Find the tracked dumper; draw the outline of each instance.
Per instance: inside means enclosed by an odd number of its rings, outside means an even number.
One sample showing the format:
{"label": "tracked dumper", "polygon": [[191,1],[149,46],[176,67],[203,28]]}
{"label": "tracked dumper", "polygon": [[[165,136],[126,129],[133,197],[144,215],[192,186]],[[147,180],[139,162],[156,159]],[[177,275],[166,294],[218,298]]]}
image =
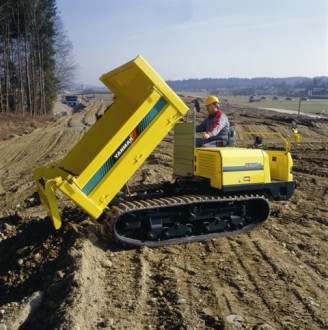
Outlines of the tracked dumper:
{"label": "tracked dumper", "polygon": [[[57,191],[62,192],[94,219],[100,219],[108,226],[110,237],[124,244],[153,247],[179,243],[207,240],[212,238],[239,234],[255,228],[264,223],[269,217],[270,207],[267,198],[271,196],[275,200],[286,200],[292,196],[295,188],[295,182],[291,173],[292,159],[288,150],[278,151],[230,147],[202,148],[195,148],[195,114],[192,122],[181,121],[189,109],[142,57],[139,57],[104,75],[100,79],[115,95],[113,103],[67,155],[64,159],[54,166],[38,168],[33,172],[42,204],[48,209],[55,228],[59,229],[62,225],[57,199]],[[173,128],[174,130],[173,180],[152,185],[142,185],[131,190],[126,187],[128,181],[156,147]]]}

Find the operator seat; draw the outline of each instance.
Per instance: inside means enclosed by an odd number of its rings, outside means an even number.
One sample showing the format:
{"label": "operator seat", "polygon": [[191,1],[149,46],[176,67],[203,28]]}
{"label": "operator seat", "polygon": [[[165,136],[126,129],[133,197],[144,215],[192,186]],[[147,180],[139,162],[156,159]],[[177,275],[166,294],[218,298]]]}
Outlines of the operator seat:
{"label": "operator seat", "polygon": [[228,138],[228,142],[226,146],[229,147],[235,147],[236,141],[236,131],[234,126],[230,126],[229,131]]}

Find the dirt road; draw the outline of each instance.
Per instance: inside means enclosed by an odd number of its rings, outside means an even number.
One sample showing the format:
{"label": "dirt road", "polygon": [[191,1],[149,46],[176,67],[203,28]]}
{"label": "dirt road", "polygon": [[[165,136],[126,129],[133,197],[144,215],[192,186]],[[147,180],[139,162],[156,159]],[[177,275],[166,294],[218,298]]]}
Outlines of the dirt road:
{"label": "dirt road", "polygon": [[[205,242],[171,246],[154,249],[142,248],[131,249],[106,241],[101,234],[101,228],[66,200],[62,199],[62,211],[65,224],[63,230],[55,232],[49,223],[46,211],[39,205],[32,173],[35,166],[48,165],[61,159],[96,120],[96,114],[103,112],[107,105],[99,102],[91,104],[82,112],[39,127],[19,135],[0,141],[0,206],[0,327],[11,329],[168,329],[328,329],[327,276],[328,234],[327,230],[328,192],[328,119],[296,118],[304,142],[293,146],[294,174],[299,183],[296,193],[289,202],[272,202],[271,218],[265,225],[249,233],[229,238],[216,239]],[[239,131],[275,131],[287,136],[290,132],[291,115],[222,106]],[[171,177],[172,135],[168,135],[130,182],[132,184],[157,182]]]}

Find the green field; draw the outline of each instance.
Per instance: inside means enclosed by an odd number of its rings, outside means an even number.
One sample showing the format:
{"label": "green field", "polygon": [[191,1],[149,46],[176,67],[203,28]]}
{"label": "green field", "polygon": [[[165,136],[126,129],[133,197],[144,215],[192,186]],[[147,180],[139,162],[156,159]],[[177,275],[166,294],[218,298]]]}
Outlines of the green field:
{"label": "green field", "polygon": [[[272,100],[270,96],[265,100],[261,100],[261,102],[257,102],[249,103],[249,96],[225,96],[221,99],[227,99],[230,104],[238,105],[249,108],[266,108],[288,110],[298,112],[299,106],[299,98],[295,98],[295,99],[291,101],[285,100],[285,97],[280,97],[279,100]],[[323,114],[328,115],[328,99],[323,99],[319,100],[317,99],[313,99],[309,101],[301,101],[300,108],[300,112],[309,113],[319,114]],[[190,92],[181,91],[177,92],[183,95],[192,95],[198,97],[206,98],[209,93],[203,92]]]}
{"label": "green field", "polygon": [[[229,104],[235,104],[240,105],[245,107],[258,108],[268,108],[289,110],[298,112],[299,106],[299,99],[297,98],[291,101],[285,100],[285,98],[281,98],[278,100],[273,100],[268,98],[267,100],[261,100],[260,102],[256,102],[250,103],[248,96],[231,96],[227,97]],[[300,106],[300,112],[306,112],[320,114],[324,114],[328,115],[328,100],[324,99],[318,100],[313,99],[309,101],[301,101]]]}

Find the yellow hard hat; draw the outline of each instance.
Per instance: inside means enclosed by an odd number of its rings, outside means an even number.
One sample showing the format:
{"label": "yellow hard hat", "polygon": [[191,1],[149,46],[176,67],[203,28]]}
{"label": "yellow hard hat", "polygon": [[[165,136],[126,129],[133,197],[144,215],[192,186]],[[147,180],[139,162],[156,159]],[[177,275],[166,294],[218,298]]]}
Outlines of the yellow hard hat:
{"label": "yellow hard hat", "polygon": [[206,106],[211,104],[214,103],[219,103],[219,99],[215,96],[211,95],[206,99],[205,104]]}

